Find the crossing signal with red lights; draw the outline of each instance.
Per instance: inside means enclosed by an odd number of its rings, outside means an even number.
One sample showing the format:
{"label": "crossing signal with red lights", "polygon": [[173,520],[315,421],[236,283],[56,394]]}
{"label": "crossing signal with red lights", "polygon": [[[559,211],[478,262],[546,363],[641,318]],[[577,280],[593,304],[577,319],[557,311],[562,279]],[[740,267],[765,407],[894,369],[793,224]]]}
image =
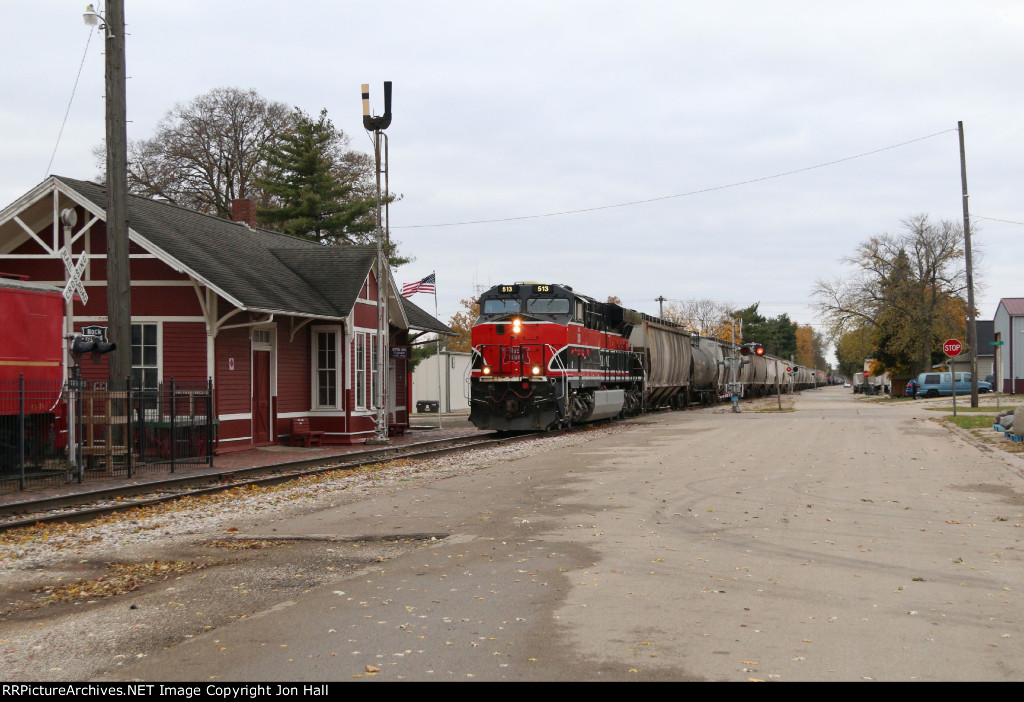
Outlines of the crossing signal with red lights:
{"label": "crossing signal with red lights", "polygon": [[765,350],[761,344],[755,342],[751,342],[743,345],[740,349],[741,355],[746,356],[750,355],[763,356],[765,355]]}

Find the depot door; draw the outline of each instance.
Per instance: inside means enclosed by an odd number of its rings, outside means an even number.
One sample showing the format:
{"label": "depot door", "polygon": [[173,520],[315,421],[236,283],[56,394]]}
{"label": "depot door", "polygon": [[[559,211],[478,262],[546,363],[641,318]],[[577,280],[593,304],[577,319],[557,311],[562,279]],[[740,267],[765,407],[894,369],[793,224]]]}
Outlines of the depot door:
{"label": "depot door", "polygon": [[266,444],[271,443],[271,405],[270,382],[270,351],[253,351],[253,397],[252,401],[253,415],[253,443],[258,444]]}

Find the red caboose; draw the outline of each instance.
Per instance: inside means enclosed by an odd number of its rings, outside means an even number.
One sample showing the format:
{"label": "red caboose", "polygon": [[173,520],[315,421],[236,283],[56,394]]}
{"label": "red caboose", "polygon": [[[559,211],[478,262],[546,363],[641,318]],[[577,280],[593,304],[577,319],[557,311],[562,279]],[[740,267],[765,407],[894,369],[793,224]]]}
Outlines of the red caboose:
{"label": "red caboose", "polygon": [[[54,450],[67,444],[63,426],[64,405],[60,401],[64,376],[63,310],[64,300],[60,290],[55,287],[25,280],[20,276],[8,277],[0,273],[0,318],[3,324],[4,342],[0,346],[0,469],[12,462],[24,448],[17,440],[18,435],[29,437],[26,443],[30,451]],[[18,426],[23,420],[25,424],[24,434]]]}
{"label": "red caboose", "polygon": [[64,301],[60,290],[52,286],[29,281],[22,276],[9,277],[0,272],[0,318],[3,324],[4,343],[0,345],[0,382],[18,382],[21,377],[27,382],[48,381],[63,382],[63,319]]}

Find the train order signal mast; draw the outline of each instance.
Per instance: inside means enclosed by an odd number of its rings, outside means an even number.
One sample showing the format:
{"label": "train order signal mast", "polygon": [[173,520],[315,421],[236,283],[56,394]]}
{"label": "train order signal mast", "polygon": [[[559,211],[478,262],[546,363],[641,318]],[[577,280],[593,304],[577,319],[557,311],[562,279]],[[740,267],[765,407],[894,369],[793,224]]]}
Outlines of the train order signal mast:
{"label": "train order signal mast", "polygon": [[[382,198],[381,177],[383,172],[385,179],[384,191],[387,192],[387,137],[382,133],[390,126],[392,118],[391,108],[392,82],[384,81],[384,114],[378,117],[371,114],[369,100],[369,84],[361,84],[364,129],[373,132],[374,141],[376,181],[376,225],[378,310],[377,339],[377,391],[375,399],[377,412],[375,436],[371,443],[388,443],[388,428],[387,409],[388,397],[387,388],[389,353],[389,319],[387,307],[387,291],[390,278],[390,269],[386,254],[385,238],[387,229],[382,219]],[[383,170],[381,148],[382,136],[384,143]]]}

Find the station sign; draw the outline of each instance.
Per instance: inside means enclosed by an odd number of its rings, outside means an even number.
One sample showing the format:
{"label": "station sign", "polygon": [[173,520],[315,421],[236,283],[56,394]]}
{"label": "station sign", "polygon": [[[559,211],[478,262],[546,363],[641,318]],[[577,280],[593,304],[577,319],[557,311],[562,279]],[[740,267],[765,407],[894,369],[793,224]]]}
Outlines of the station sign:
{"label": "station sign", "polygon": [[107,334],[108,330],[108,326],[91,325],[81,327],[81,333],[83,337],[90,337],[92,340],[103,343],[108,343],[108,339]]}

